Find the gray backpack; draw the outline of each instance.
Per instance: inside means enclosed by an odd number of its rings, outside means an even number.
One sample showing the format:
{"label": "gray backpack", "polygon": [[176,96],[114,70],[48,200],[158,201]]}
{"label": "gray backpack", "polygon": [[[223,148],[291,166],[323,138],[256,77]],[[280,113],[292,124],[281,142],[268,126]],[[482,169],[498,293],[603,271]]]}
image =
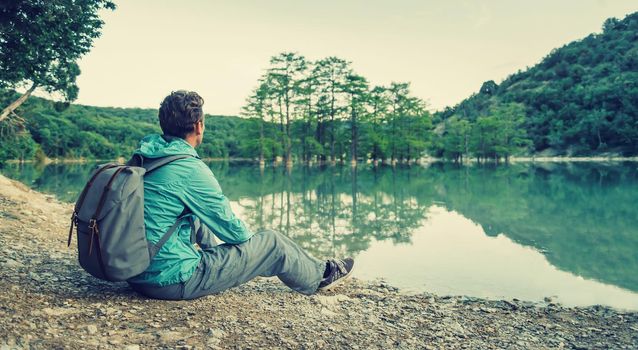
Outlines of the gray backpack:
{"label": "gray backpack", "polygon": [[180,217],[155,245],[147,242],[144,221],[144,175],[173,161],[189,157],[188,155],[179,155],[153,159],[148,159],[135,154],[125,165],[113,163],[99,165],[90,175],[90,179],[85,186],[76,203],[69,232],[68,246],[70,246],[74,226],[77,227],[79,262],[82,268],[97,278],[110,281],[124,281],[145,271],[153,258],[176,229],[181,219]]}

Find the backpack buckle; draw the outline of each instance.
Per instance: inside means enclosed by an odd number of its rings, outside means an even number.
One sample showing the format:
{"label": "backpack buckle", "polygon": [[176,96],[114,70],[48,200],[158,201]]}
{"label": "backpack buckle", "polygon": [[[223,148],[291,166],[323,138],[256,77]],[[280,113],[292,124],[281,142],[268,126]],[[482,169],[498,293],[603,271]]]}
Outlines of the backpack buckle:
{"label": "backpack buckle", "polygon": [[99,229],[98,231],[97,221],[95,218],[91,218],[89,222],[89,228],[91,231],[90,241],[89,250],[89,257],[92,253],[92,251],[94,239],[94,235],[98,235],[98,240],[99,238]]}

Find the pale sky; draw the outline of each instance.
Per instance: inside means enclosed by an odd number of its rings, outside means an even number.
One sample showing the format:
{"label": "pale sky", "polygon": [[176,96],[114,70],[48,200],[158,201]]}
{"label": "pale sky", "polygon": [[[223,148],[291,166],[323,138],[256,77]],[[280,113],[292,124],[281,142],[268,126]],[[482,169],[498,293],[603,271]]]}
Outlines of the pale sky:
{"label": "pale sky", "polygon": [[439,0],[323,0],[319,1],[289,0],[216,1],[194,0],[173,1],[155,0],[116,0],[117,10],[103,13],[105,23],[102,36],[95,41],[93,50],[80,61],[82,73],[78,79],[80,94],[76,103],[101,106],[157,108],[162,98],[173,90],[184,89],[197,91],[205,100],[205,113],[236,115],[267,66],[270,57],[284,51],[297,52],[311,61],[334,55],[352,62],[353,69],[374,84],[386,85],[393,81],[411,81],[413,94],[427,101],[431,110],[438,110],[457,103],[479,89],[483,81],[493,79],[498,83],[510,74],[537,63],[553,49],[601,30],[603,21],[610,17],[621,18],[638,10],[637,0]]}

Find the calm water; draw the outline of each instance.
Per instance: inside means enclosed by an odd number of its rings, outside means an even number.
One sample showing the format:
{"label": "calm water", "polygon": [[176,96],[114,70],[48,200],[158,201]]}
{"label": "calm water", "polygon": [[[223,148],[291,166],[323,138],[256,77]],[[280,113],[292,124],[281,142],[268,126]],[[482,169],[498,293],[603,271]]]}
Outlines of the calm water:
{"label": "calm water", "polygon": [[[367,279],[382,278],[407,291],[422,291],[493,298],[513,298],[538,301],[548,296],[568,305],[586,305],[601,304],[638,311],[638,216],[635,211],[638,200],[638,163],[609,165],[588,163],[457,167],[449,164],[377,169],[365,166],[354,172],[348,166],[322,169],[297,167],[289,175],[283,168],[266,168],[263,172],[257,167],[245,164],[211,163],[212,168],[237,214],[253,228],[272,228],[282,231],[319,257],[351,255],[357,259],[356,276]],[[65,201],[74,201],[93,165],[51,165],[46,167],[7,165],[0,172],[26,183],[38,190],[55,194]]]}

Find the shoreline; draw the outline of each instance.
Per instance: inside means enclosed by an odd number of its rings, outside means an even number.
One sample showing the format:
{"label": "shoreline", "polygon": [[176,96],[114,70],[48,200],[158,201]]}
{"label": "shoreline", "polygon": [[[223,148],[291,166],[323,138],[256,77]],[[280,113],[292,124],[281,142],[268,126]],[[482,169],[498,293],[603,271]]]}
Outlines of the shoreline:
{"label": "shoreline", "polygon": [[[630,157],[606,156],[586,156],[582,157],[560,156],[513,156],[509,158],[509,163],[587,163],[585,162],[600,163],[638,162],[638,156]],[[126,162],[125,158],[121,157],[116,159],[62,158],[47,159],[43,161],[39,161],[34,159],[24,160],[20,160],[12,159],[3,161],[7,164],[40,164],[44,165],[55,164],[79,164],[98,163],[117,162],[122,164]],[[418,160],[404,161],[397,161],[394,165],[426,165],[434,163],[456,163],[462,165],[485,164],[497,164],[499,165],[508,164],[508,162],[502,161],[496,162],[492,159],[479,162],[474,158],[466,158],[461,162],[456,162],[450,159],[431,157],[426,157]],[[260,165],[259,160],[247,158],[201,158],[206,162],[244,162]],[[301,162],[294,162],[292,166],[332,166],[336,165],[345,166],[350,162],[345,162],[327,163],[314,162],[307,163]],[[287,166],[283,161],[268,161],[264,163],[270,166]],[[368,165],[374,162],[370,160],[358,161],[356,165]],[[378,165],[389,166],[393,165],[390,161],[383,162],[379,161]]]}
{"label": "shoreline", "polygon": [[[99,163],[116,162],[122,164],[126,162],[126,159],[122,157],[115,159],[101,159],[79,158],[48,158],[43,161],[39,161],[34,159],[24,160],[11,159],[4,162],[7,164],[40,164],[44,165],[55,164],[78,164]],[[237,158],[202,158],[203,161],[211,161],[215,162],[226,161],[241,161],[251,162],[255,161],[251,159]]]}
{"label": "shoreline", "polygon": [[55,197],[34,191],[24,185],[0,175],[0,289],[0,347],[15,348],[123,349],[170,348],[190,349],[199,348],[282,348],[287,349],[310,348],[328,349],[341,348],[377,349],[397,348],[456,349],[637,348],[638,344],[638,313],[599,306],[581,307],[566,307],[552,302],[538,303],[515,300],[491,300],[461,296],[440,296],[429,293],[405,293],[381,281],[364,281],[352,279],[329,293],[306,296],[292,292],[275,278],[260,278],[220,294],[189,301],[162,301],[145,299],[136,294],[124,283],[106,283],[93,278],[78,267],[75,238],[70,249],[65,246],[72,205],[59,202]]}

